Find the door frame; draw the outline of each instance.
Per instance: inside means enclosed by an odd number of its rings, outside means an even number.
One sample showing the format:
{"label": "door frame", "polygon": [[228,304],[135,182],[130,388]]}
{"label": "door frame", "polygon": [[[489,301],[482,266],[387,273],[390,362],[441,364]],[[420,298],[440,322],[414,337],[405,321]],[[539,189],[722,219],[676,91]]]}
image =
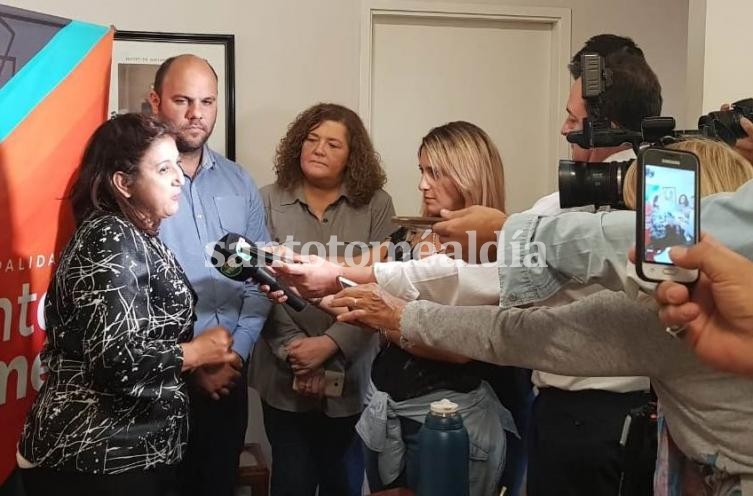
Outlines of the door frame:
{"label": "door frame", "polygon": [[372,130],[373,42],[375,18],[387,16],[407,19],[411,18],[472,19],[513,22],[538,23],[551,25],[552,36],[550,66],[552,77],[550,84],[550,114],[553,118],[545,132],[545,139],[551,154],[551,163],[555,163],[559,158],[569,156],[569,147],[561,137],[559,131],[565,116],[564,109],[570,86],[570,76],[567,66],[571,56],[571,12],[570,8],[516,6],[467,3],[433,2],[410,0],[362,0],[360,30],[361,34],[360,59],[359,113],[368,130]]}

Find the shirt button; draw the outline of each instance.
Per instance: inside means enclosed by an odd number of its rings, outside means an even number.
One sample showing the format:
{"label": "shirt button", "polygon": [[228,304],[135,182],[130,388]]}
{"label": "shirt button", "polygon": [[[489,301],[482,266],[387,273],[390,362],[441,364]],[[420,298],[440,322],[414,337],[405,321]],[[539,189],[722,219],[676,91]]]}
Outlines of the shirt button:
{"label": "shirt button", "polygon": [[324,223],[328,223],[328,219],[327,218],[323,218],[322,222]]}

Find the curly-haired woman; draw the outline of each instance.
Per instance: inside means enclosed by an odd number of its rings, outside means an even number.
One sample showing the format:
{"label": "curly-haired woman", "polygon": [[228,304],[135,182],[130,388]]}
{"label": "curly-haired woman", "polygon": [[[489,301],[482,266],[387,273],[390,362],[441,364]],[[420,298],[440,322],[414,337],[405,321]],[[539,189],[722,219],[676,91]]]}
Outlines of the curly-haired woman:
{"label": "curly-haired woman", "polygon": [[[331,315],[311,306],[301,312],[289,311],[287,306],[274,306],[250,361],[250,382],[261,395],[266,433],[273,449],[272,495],[313,495],[318,485],[320,494],[359,494],[364,466],[359,456],[347,456],[348,450],[356,440],[355,425],[360,416],[371,362],[377,350],[378,340],[369,332],[353,326],[337,323]],[[366,130],[357,114],[342,105],[320,103],[298,115],[279,144],[275,160],[276,182],[260,190],[267,210],[267,224],[272,237],[276,242],[315,243],[332,248],[331,237],[346,244],[357,242],[381,242],[395,229],[390,220],[395,212],[390,196],[382,190],[386,177]],[[324,397],[322,388],[312,387],[326,378],[341,378],[342,394],[330,387]],[[342,256],[353,252],[352,248],[340,244],[330,256]]]}

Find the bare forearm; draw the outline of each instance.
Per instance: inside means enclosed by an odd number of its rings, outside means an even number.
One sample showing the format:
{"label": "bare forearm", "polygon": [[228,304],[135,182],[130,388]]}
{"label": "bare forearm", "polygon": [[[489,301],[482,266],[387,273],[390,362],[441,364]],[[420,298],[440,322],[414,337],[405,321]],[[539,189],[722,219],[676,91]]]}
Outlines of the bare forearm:
{"label": "bare forearm", "polygon": [[387,245],[382,242],[379,246],[371,248],[371,249],[360,254],[347,257],[343,256],[335,256],[335,260],[329,259],[332,261],[336,261],[336,262],[345,266],[359,266],[368,267],[384,259],[387,253]]}
{"label": "bare forearm", "polygon": [[342,276],[360,284],[365,284],[376,281],[373,270],[371,266],[357,266],[353,267],[347,266],[342,268]]}

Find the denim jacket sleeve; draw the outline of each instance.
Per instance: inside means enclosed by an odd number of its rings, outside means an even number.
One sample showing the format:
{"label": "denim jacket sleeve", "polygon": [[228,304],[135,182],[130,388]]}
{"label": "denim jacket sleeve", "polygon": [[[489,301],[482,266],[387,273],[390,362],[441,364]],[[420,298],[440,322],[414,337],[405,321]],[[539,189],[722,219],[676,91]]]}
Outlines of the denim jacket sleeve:
{"label": "denim jacket sleeve", "polygon": [[[498,247],[498,260],[500,284],[500,306],[505,307],[534,304],[554,295],[569,281],[584,285],[596,283],[613,290],[633,290],[638,287],[627,262],[627,252],[635,241],[635,213],[630,210],[594,213],[570,212],[550,217],[544,217],[530,213],[516,214],[509,217],[501,232]],[[753,214],[753,179],[733,193],[723,193],[705,197],[701,203],[701,228],[718,239],[723,244],[753,260],[753,237],[743,234],[751,229]],[[651,286],[640,282],[642,287]]]}
{"label": "denim jacket sleeve", "polygon": [[628,277],[627,264],[627,252],[634,243],[635,223],[635,213],[627,211],[593,213],[583,212],[569,212],[554,216],[541,216],[531,213],[513,214],[506,222],[500,235],[497,259],[500,283],[500,306],[507,307],[534,304],[553,296],[568,283],[573,282],[583,285],[597,283],[610,289],[618,290],[633,286]]}
{"label": "denim jacket sleeve", "polygon": [[748,258],[753,260],[753,238],[750,234],[753,229],[753,180],[750,180],[733,193],[724,193],[708,196],[701,201],[701,229],[715,237],[719,242]]}

